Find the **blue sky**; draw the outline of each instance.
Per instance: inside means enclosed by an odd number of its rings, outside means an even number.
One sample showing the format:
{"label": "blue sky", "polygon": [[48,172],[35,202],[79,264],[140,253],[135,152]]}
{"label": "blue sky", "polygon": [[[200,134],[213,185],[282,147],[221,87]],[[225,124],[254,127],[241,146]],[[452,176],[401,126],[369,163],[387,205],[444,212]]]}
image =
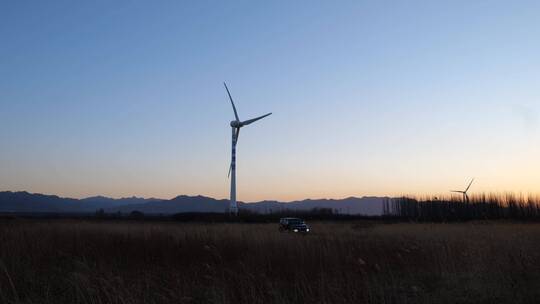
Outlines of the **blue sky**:
{"label": "blue sky", "polygon": [[478,177],[474,191],[495,191],[538,192],[540,177],[538,118],[540,111],[540,36],[539,5],[536,1],[320,1],[213,1],[5,1],[0,4],[0,190],[24,190],[79,197],[101,194],[116,197],[136,195],[168,198],[180,194],[200,194],[223,198],[228,196],[227,172],[230,156],[230,130],[228,124],[233,116],[222,82],[227,81],[242,120],[273,111],[274,115],[243,129],[238,148],[238,191],[240,200],[282,199],[287,200],[315,197],[440,193],[465,185],[470,177]]}

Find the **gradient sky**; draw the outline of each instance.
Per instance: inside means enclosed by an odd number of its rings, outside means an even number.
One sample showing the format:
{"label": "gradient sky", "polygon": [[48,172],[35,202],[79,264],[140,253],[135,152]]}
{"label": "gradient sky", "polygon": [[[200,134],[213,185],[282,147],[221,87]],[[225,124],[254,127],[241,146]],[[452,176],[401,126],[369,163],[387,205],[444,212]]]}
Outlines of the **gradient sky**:
{"label": "gradient sky", "polygon": [[382,195],[445,193],[451,188],[464,187],[472,176],[478,179],[471,191],[495,191],[540,192],[540,22],[538,1],[126,1],[8,1],[0,2],[0,190],[23,190],[77,197],[97,195],[171,198],[179,194],[200,194],[225,199],[229,193],[230,121],[234,116],[222,84],[227,81],[242,120],[272,111],[274,115],[243,129],[238,147],[238,199],[243,201]]}

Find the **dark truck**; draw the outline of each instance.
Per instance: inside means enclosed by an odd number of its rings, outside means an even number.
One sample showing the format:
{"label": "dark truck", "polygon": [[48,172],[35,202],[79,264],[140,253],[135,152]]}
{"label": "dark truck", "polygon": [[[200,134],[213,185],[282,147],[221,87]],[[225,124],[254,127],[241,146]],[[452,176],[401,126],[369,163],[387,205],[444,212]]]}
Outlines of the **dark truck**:
{"label": "dark truck", "polygon": [[298,233],[299,232],[306,233],[310,231],[310,229],[308,225],[301,219],[297,218],[281,218],[280,220],[279,227],[279,231],[281,232],[285,232],[285,231]]}

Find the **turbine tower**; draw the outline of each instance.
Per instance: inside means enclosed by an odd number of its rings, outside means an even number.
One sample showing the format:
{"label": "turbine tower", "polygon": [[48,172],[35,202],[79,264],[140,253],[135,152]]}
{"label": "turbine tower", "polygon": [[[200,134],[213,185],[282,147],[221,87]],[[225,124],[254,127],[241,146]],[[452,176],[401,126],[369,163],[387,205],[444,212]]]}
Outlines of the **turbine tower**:
{"label": "turbine tower", "polygon": [[464,191],[454,190],[450,190],[450,191],[455,193],[459,193],[463,194],[463,197],[464,201],[468,203],[469,202],[469,198],[467,194],[467,192],[471,186],[474,180],[474,178],[473,178],[468,185]]}
{"label": "turbine tower", "polygon": [[233,109],[235,117],[235,120],[231,121],[230,124],[232,132],[232,146],[231,161],[228,175],[231,181],[230,196],[230,200],[229,213],[236,215],[238,214],[238,210],[236,198],[236,147],[238,140],[240,129],[241,128],[272,114],[273,113],[269,113],[252,119],[241,121],[239,117],[234,103],[228,88],[225,82],[224,83],[225,87]]}

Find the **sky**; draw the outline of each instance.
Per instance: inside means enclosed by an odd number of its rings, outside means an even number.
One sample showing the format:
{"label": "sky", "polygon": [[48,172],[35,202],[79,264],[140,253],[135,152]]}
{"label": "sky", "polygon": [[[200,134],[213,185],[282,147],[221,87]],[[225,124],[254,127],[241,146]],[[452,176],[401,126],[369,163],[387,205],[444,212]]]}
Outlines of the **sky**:
{"label": "sky", "polygon": [[477,178],[470,192],[540,193],[540,22],[538,1],[10,1],[0,2],[0,190],[37,192],[79,198],[97,195],[171,198],[181,194],[228,198],[230,185],[227,176],[230,159],[231,133],[229,123],[234,116],[222,82],[226,80],[242,120],[270,112],[274,115],[243,128],[237,149],[238,200],[246,201],[414,194],[447,194],[449,189],[464,188],[471,177]]}

